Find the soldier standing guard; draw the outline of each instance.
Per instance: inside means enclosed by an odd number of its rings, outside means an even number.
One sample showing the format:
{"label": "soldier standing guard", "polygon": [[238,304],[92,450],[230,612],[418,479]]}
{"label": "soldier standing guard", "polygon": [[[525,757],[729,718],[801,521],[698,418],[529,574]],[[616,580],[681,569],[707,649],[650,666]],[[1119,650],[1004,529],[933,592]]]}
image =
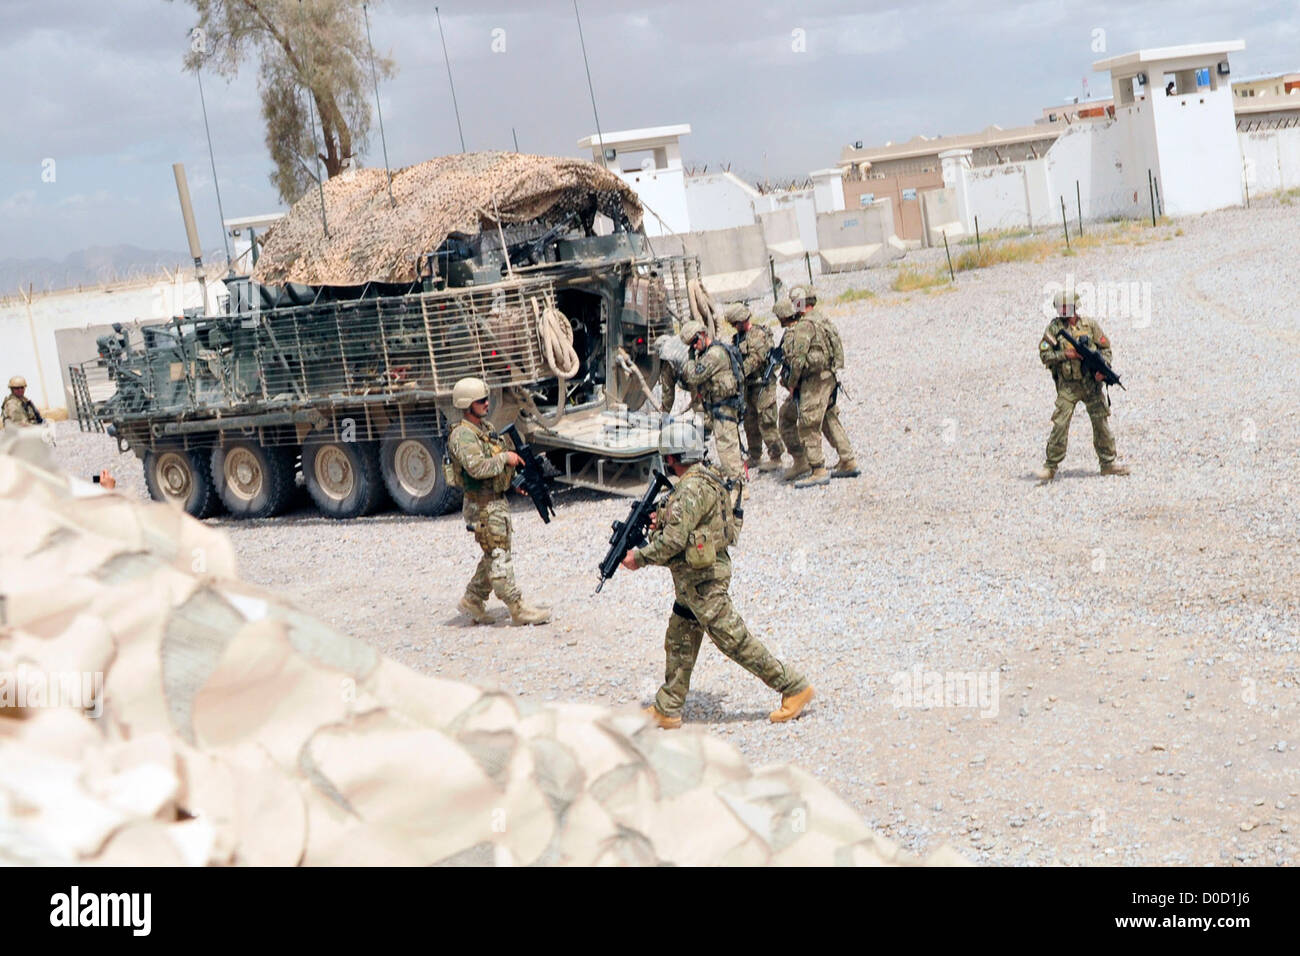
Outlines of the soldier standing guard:
{"label": "soldier standing guard", "polygon": [[1128,475],[1130,469],[1117,463],[1115,440],[1109,425],[1109,405],[1101,384],[1103,377],[1099,372],[1089,377],[1082,368],[1077,351],[1057,333],[1064,326],[1081,345],[1089,340],[1109,366],[1112,360],[1110,341],[1096,321],[1077,315],[1077,297],[1073,291],[1057,293],[1053,301],[1058,314],[1049,324],[1040,341],[1039,355],[1043,365],[1051,371],[1056,387],[1056,401],[1052,419],[1052,429],[1047,443],[1045,464],[1033,474],[1042,482],[1051,481],[1066,454],[1069,428],[1077,403],[1083,401],[1092,423],[1094,443],[1102,475]]}
{"label": "soldier standing guard", "polygon": [[[794,481],[797,489],[829,484],[830,478],[853,478],[861,474],[846,432],[839,420],[836,404],[839,389],[838,370],[843,367],[843,348],[838,331],[830,320],[815,313],[816,293],[811,287],[796,286],[791,289],[793,319],[781,341],[785,359],[782,382],[791,395],[782,407],[779,416],[781,435],[795,460],[783,476],[784,481]],[[821,441],[823,435],[830,441],[840,459],[832,470],[827,472]]]}
{"label": "soldier standing guard", "polygon": [[10,394],[6,396],[0,409],[0,417],[6,425],[27,426],[43,424],[44,418],[31,400],[25,397],[26,381],[22,376],[13,376],[9,381]]}
{"label": "soldier standing guard", "polygon": [[[737,331],[735,343],[741,354],[744,379],[745,405],[744,426],[748,450],[747,467],[765,472],[780,470],[784,448],[777,425],[777,396],[778,384],[774,376],[765,385],[762,380],[774,342],[769,327],[753,324],[751,311],[743,304],[734,304],[726,310],[726,319]],[[761,461],[764,442],[767,446],[768,460]]]}
{"label": "soldier standing guard", "polygon": [[704,440],[695,426],[679,422],[662,430],[660,451],[668,468],[680,479],[656,515],[646,547],[628,550],[621,565],[631,572],[650,564],[667,566],[672,574],[675,598],[665,637],[666,669],[665,680],[648,712],[662,729],[678,729],[692,672],[704,634],[726,655],[782,695],[781,705],[768,715],[772,723],[788,721],[798,716],[815,694],[806,678],[774,657],[748,630],[728,595],[731,573],[729,549],[737,540],[742,517],[724,475],[702,463]]}
{"label": "soldier standing guard", "polygon": [[463,514],[467,529],[473,532],[483,554],[458,606],[474,623],[492,623],[492,617],[486,612],[485,601],[493,593],[508,606],[514,624],[543,624],[550,620],[550,608],[534,608],[525,603],[514,578],[511,556],[511,520],[506,495],[516,468],[523,464],[521,457],[506,447],[486,418],[489,402],[487,385],[478,378],[464,378],[453,387],[453,406],[464,411],[464,419],[450,431],[447,443],[448,461],[445,467],[448,483],[463,490]]}

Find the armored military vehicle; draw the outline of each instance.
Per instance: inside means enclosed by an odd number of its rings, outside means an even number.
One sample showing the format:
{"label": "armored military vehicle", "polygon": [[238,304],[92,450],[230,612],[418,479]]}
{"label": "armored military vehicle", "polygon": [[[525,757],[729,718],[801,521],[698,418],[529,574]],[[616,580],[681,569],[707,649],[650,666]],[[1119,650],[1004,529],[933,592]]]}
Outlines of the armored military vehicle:
{"label": "armored military vehicle", "polygon": [[408,514],[437,515],[459,506],[459,493],[443,479],[444,437],[460,415],[451,406],[451,388],[462,376],[479,376],[490,385],[494,425],[517,423],[565,483],[627,493],[639,492],[656,458],[658,414],[641,411],[659,371],[653,341],[690,313],[698,268],[695,259],[655,256],[635,194],[620,178],[591,162],[495,152],[441,157],[387,175],[383,169],[360,169],[308,193],[269,234],[250,276],[228,278],[219,315],[193,310],[164,321],[117,328],[99,340],[99,358],[70,369],[81,428],[101,428],[141,458],[150,494],[203,518],[224,510],[242,519],[273,516],[287,508],[299,475],[322,513],[344,519],[374,512],[389,499]]}

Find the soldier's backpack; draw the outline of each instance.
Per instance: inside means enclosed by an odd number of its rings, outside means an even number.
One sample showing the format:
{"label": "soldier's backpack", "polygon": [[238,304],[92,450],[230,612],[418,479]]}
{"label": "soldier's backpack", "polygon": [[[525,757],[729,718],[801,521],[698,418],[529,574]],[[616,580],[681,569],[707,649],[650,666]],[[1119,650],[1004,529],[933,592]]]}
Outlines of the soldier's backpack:
{"label": "soldier's backpack", "polygon": [[822,334],[823,342],[828,358],[831,370],[837,371],[845,368],[845,358],[842,340],[837,328],[832,320],[817,314],[816,322],[818,329]]}
{"label": "soldier's backpack", "polygon": [[737,415],[737,422],[743,422],[746,413],[745,398],[745,377],[743,371],[743,358],[737,346],[729,342],[716,339],[713,344],[722,347],[728,358],[737,389],[735,397],[716,404],[733,408]]}

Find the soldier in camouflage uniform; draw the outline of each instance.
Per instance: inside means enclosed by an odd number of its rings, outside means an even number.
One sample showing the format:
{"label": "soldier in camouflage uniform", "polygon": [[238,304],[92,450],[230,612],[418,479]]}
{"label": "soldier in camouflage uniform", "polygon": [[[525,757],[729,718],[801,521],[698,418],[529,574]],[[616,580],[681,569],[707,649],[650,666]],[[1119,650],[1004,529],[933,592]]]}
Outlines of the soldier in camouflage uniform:
{"label": "soldier in camouflage uniform", "polygon": [[1078,352],[1057,334],[1064,325],[1069,331],[1070,335],[1082,344],[1084,336],[1109,364],[1113,361],[1109,339],[1095,320],[1077,315],[1077,298],[1072,291],[1055,295],[1054,304],[1058,314],[1049,324],[1040,341],[1039,349],[1040,361],[1051,371],[1056,387],[1056,403],[1052,418],[1053,427],[1047,443],[1045,464],[1034,475],[1043,482],[1052,480],[1067,451],[1069,427],[1077,404],[1083,402],[1091,420],[1095,447],[1102,475],[1128,475],[1130,469],[1117,463],[1115,440],[1109,425],[1109,404],[1103,392],[1101,373],[1089,376],[1082,370]]}
{"label": "soldier in camouflage uniform", "polygon": [[43,424],[44,418],[31,400],[25,397],[26,380],[20,376],[14,376],[9,381],[10,394],[6,396],[0,409],[0,415],[5,425],[26,426]]}
{"label": "soldier in camouflage uniform", "polygon": [[[744,426],[748,451],[747,467],[766,472],[780,470],[784,447],[780,437],[777,422],[777,397],[778,383],[774,375],[765,386],[761,380],[774,344],[771,330],[766,326],[753,324],[751,311],[743,304],[734,304],[727,309],[726,319],[738,331],[734,342],[742,355],[742,369],[745,379],[745,409]],[[760,463],[764,442],[767,446],[768,460]]]}
{"label": "soldier in camouflage uniform", "polygon": [[738,481],[742,478],[742,462],[740,446],[740,423],[744,400],[742,391],[743,379],[739,357],[720,342],[710,338],[704,324],[696,319],[684,323],[679,339],[692,349],[696,357],[684,363],[678,373],[682,383],[698,395],[706,415],[706,425],[714,436],[721,471],[728,478]]}
{"label": "soldier in camouflage uniform", "polygon": [[[782,383],[791,394],[779,412],[780,433],[794,459],[782,480],[794,481],[796,489],[828,484],[831,478],[851,478],[860,475],[848,436],[839,420],[836,402],[839,386],[837,367],[842,364],[842,350],[838,333],[831,321],[815,312],[816,294],[812,287],[796,286],[791,289],[793,317],[782,340],[784,360]],[[837,451],[839,460],[831,471],[827,472],[821,441],[823,434]]]}
{"label": "soldier in camouflage uniform", "polygon": [[486,612],[485,601],[493,593],[506,604],[516,625],[546,623],[550,618],[550,609],[533,607],[525,603],[514,578],[511,556],[511,531],[510,510],[506,498],[516,468],[523,464],[522,459],[501,440],[486,417],[489,405],[488,390],[484,382],[474,377],[457,381],[453,391],[453,404],[464,411],[464,419],[450,431],[447,443],[449,461],[446,466],[448,483],[463,489],[463,514],[467,529],[472,532],[483,553],[475,572],[458,606],[474,623],[491,623],[492,617]]}
{"label": "soldier in camouflage uniform", "polygon": [[815,694],[807,679],[774,657],[759,640],[749,632],[728,595],[731,573],[729,549],[738,536],[740,520],[734,494],[723,475],[702,463],[703,441],[697,429],[688,424],[674,424],[663,430],[660,450],[667,466],[679,480],[655,516],[646,547],[627,551],[621,565],[631,572],[650,564],[668,566],[674,582],[675,600],[665,636],[666,678],[648,712],[663,729],[679,728],[694,665],[705,634],[726,655],[783,696],[780,707],[768,715],[771,722],[784,722],[796,718]]}

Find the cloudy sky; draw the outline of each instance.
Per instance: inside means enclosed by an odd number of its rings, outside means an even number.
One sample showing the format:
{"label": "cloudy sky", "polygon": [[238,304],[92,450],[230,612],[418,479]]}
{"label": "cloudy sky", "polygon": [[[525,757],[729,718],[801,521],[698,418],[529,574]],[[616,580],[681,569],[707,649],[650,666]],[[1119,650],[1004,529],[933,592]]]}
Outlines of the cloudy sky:
{"label": "cloudy sky", "polygon": [[[1296,0],[1140,2],[938,2],[663,0],[652,5],[621,0],[579,0],[603,130],[691,123],[682,147],[688,163],[727,164],[746,177],[789,177],[834,164],[843,145],[1029,123],[1047,106],[1080,93],[1086,76],[1094,94],[1107,92],[1104,75],[1091,73],[1092,61],[1141,47],[1241,38],[1247,49],[1233,58],[1235,76],[1300,69],[1300,4]],[[221,236],[195,78],[180,68],[196,14],[183,0],[5,0],[0,6],[0,81],[4,137],[0,165],[0,257],[60,257],[89,246],[129,243],[152,249],[185,250],[185,239],[169,165],[185,162],[205,247],[219,247]],[[510,148],[512,126],[524,151],[580,156],[576,141],[594,130],[571,0],[445,0],[440,5],[468,149]],[[383,0],[370,7],[375,46],[395,57],[399,71],[380,91],[391,161],[397,167],[460,149],[431,1]],[[266,213],[279,208],[263,138],[253,65],[232,82],[208,75],[204,82],[226,217]],[[365,163],[382,163],[377,134]]]}

